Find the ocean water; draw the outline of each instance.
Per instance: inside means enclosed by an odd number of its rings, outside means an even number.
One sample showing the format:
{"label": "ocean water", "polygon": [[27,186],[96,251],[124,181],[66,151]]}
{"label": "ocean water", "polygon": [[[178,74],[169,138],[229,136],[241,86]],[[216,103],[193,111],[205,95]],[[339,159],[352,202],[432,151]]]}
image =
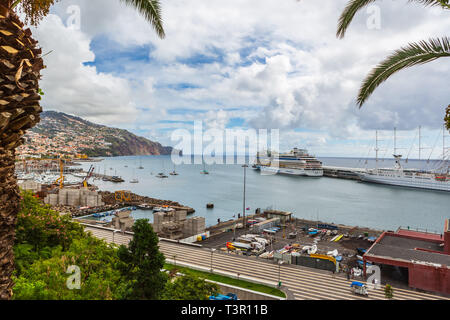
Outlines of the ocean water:
{"label": "ocean water", "polygon": [[[246,208],[250,208],[246,213],[254,213],[256,208],[270,208],[293,212],[296,217],[333,223],[394,230],[400,226],[425,229],[442,233],[445,218],[450,218],[450,193],[435,191],[420,190],[359,182],[357,181],[324,177],[316,178],[279,175],[263,175],[250,167],[246,169]],[[231,219],[243,210],[243,193],[244,169],[238,164],[206,165],[209,175],[200,174],[204,165],[183,164],[175,167],[179,175],[164,179],[156,178],[156,174],[163,171],[166,175],[175,168],[169,156],[104,157],[102,162],[83,163],[82,167],[87,170],[91,164],[95,166],[95,172],[121,176],[126,182],[117,184],[100,180],[89,180],[103,191],[129,190],[137,194],[167,200],[175,201],[194,208],[196,215],[205,217],[207,226]],[[369,158],[367,162],[352,158],[319,158],[325,165],[349,167],[374,167],[376,162]],[[409,168],[430,169],[439,165],[439,161],[425,161],[411,160],[403,166]],[[153,220],[152,211],[138,210],[132,213],[135,218],[147,218]],[[393,159],[378,162],[380,167],[393,167]],[[205,209],[208,202],[214,203],[214,209]],[[140,183],[134,184],[128,182],[136,176]],[[138,169],[141,164],[145,169]]]}

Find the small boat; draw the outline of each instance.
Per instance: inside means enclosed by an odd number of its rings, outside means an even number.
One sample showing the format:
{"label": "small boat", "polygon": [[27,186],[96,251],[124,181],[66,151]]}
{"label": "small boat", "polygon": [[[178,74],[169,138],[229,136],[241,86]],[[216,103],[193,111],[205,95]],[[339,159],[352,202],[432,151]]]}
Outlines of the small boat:
{"label": "small boat", "polygon": [[214,208],[214,204],[212,203],[208,203],[206,206],[207,209],[211,209]]}
{"label": "small boat", "polygon": [[178,175],[178,173],[174,170],[175,171],[168,173],[171,175]]}
{"label": "small boat", "polygon": [[338,235],[334,236],[330,241],[331,242],[335,241],[337,239]]}
{"label": "small boat", "polygon": [[159,174],[155,176],[158,178],[168,178],[168,176],[163,173],[157,173]]}
{"label": "small boat", "polygon": [[327,253],[328,257],[329,256],[337,257],[338,253],[338,251],[336,248],[335,250],[329,251]]}
{"label": "small boat", "polygon": [[135,179],[130,180],[130,183],[139,183],[138,179],[135,178]]}
{"label": "small boat", "polygon": [[123,182],[125,181],[121,178],[117,176],[112,176],[110,180],[110,181],[115,182]]}
{"label": "small boat", "polygon": [[138,168],[139,169],[144,169],[143,165],[142,167],[142,162],[140,158],[140,164]]}
{"label": "small boat", "polygon": [[137,207],[140,209],[146,210],[150,210],[153,209],[153,206],[149,205],[151,204],[144,203],[143,204],[139,204]]}
{"label": "small boat", "polygon": [[339,235],[334,241],[334,242],[338,242],[343,236],[344,235]]}
{"label": "small boat", "polygon": [[154,207],[153,210],[155,212],[159,212],[163,211],[163,208],[161,207]]}

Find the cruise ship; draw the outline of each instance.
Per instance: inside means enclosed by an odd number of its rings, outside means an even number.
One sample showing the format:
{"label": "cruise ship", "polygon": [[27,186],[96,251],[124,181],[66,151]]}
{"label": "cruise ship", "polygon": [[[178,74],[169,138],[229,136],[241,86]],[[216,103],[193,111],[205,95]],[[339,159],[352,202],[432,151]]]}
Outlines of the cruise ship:
{"label": "cruise ship", "polygon": [[[400,162],[401,160],[401,155],[394,155],[395,161],[394,169],[371,169],[366,172],[358,173],[359,176],[362,181],[376,183],[398,186],[424,189],[445,191],[450,192],[450,177],[448,164],[444,160],[442,168],[441,168],[435,172],[426,172],[414,170],[403,169]],[[446,169],[444,165],[447,165]]]}
{"label": "cruise ship", "polygon": [[268,152],[264,155],[258,154],[254,168],[261,170],[262,173],[277,174],[283,174],[299,176],[304,176],[319,177],[323,176],[322,162],[318,160],[312,155],[308,154],[307,150],[295,148],[288,153],[274,153]]}

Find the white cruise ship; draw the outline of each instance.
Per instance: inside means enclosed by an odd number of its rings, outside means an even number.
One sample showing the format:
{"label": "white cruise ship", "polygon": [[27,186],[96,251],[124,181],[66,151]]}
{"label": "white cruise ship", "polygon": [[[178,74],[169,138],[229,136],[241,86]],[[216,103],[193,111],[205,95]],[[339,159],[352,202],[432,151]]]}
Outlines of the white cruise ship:
{"label": "white cruise ship", "polygon": [[371,169],[366,172],[358,174],[362,181],[376,183],[398,186],[425,189],[445,191],[450,192],[450,182],[449,167],[447,163],[447,168],[441,168],[441,170],[434,172],[423,172],[415,170],[411,170],[403,169],[400,163],[401,155],[394,155],[395,159],[395,165],[393,169]]}
{"label": "white cruise ship", "polygon": [[273,153],[268,152],[265,156],[258,153],[254,168],[260,169],[262,173],[279,174],[283,174],[299,176],[304,176],[319,177],[323,176],[322,163],[313,156],[308,154],[307,150],[295,148],[288,153]]}

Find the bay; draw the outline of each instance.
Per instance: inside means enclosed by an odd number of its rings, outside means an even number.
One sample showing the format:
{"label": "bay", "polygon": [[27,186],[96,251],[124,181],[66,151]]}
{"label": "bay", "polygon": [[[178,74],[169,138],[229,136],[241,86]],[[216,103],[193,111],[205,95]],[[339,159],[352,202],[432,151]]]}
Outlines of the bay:
{"label": "bay", "polygon": [[[250,209],[245,214],[254,213],[256,208],[269,208],[290,211],[299,218],[386,230],[394,230],[400,227],[420,228],[442,233],[445,218],[450,218],[450,194],[445,192],[422,190],[366,183],[350,180],[322,177],[318,178],[277,175],[263,175],[249,167],[246,171],[246,207]],[[87,170],[91,164],[95,166],[95,172],[121,176],[126,182],[117,184],[100,180],[90,181],[102,190],[112,191],[129,190],[137,194],[160,199],[176,201],[184,205],[192,207],[196,210],[195,215],[205,217],[207,226],[231,219],[243,210],[243,195],[244,169],[238,164],[220,164],[206,165],[207,175],[199,173],[204,169],[202,164],[184,164],[174,167],[170,156],[128,156],[105,158],[100,162],[82,163],[83,168]],[[332,166],[370,168],[375,166],[375,159],[364,160],[352,158],[319,158],[325,165]],[[409,160],[403,167],[429,169],[439,166],[440,161]],[[147,218],[153,220],[153,212],[138,210],[132,213],[135,218]],[[174,169],[180,174],[166,179],[155,178],[160,171],[167,174]],[[377,163],[381,167],[393,167],[393,159],[386,159]],[[214,209],[205,209],[208,202],[214,203]],[[136,176],[140,182],[136,184],[128,182]],[[144,169],[138,169],[141,164]]]}

